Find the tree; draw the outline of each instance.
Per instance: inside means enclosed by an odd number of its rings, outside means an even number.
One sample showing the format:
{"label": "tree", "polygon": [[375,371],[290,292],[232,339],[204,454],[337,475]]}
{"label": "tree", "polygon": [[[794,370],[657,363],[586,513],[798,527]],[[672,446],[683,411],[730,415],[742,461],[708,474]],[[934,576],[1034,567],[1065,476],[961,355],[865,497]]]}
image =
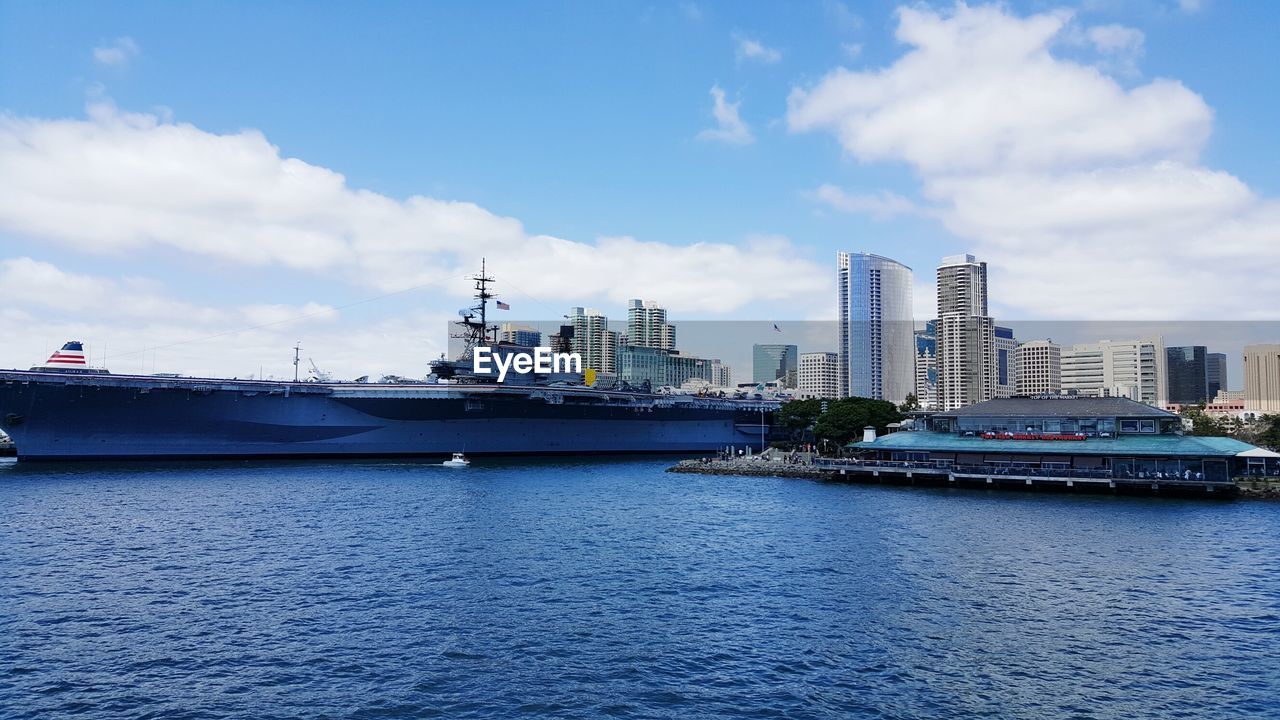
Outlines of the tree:
{"label": "tree", "polygon": [[1182,409],[1180,413],[1183,417],[1190,419],[1192,423],[1191,435],[1197,436],[1224,437],[1230,434],[1222,421],[1205,413],[1202,406],[1190,406]]}
{"label": "tree", "polygon": [[829,402],[828,411],[819,416],[814,427],[815,436],[821,440],[827,440],[842,446],[851,440],[860,437],[865,426],[874,426],[879,434],[886,432],[888,423],[901,422],[903,417],[894,404],[887,401],[864,398],[847,398]]}
{"label": "tree", "polygon": [[821,414],[823,401],[818,399],[809,399],[807,400],[792,400],[782,405],[777,414],[777,424],[790,432],[793,436],[810,428]]}
{"label": "tree", "polygon": [[912,393],[907,395],[903,404],[899,406],[899,410],[904,413],[919,410],[920,406],[919,400],[915,394]]}
{"label": "tree", "polygon": [[1280,415],[1264,415],[1253,422],[1257,432],[1255,443],[1261,446],[1280,451]]}

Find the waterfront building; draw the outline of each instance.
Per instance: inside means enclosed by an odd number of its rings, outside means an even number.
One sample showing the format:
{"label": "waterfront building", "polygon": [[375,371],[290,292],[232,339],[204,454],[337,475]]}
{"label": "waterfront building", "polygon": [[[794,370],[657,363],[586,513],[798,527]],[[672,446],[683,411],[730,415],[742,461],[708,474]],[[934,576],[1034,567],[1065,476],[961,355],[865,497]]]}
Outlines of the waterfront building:
{"label": "waterfront building", "polygon": [[923,410],[938,410],[936,340],[936,319],[926,322],[924,329],[914,331],[915,347],[915,381],[914,390],[919,406]]}
{"label": "waterfront building", "polygon": [[798,349],[797,345],[779,344],[754,344],[753,349],[753,382],[757,384],[779,381],[784,388],[795,388],[798,378]]}
{"label": "waterfront building", "polygon": [[618,334],[608,329],[608,318],[598,310],[580,307],[573,307],[568,317],[573,327],[573,336],[570,342],[573,351],[581,355],[584,369],[592,369],[600,373],[614,374],[618,341]]}
{"label": "waterfront building", "polygon": [[1024,396],[1062,393],[1061,360],[1062,347],[1049,340],[1036,340],[1019,344],[1016,353],[1016,394]]}
{"label": "waterfront building", "polygon": [[995,365],[993,369],[994,379],[994,396],[999,398],[1012,397],[1017,392],[1017,379],[1016,356],[1018,342],[1011,328],[995,326],[993,332],[994,361]]}
{"label": "waterfront building", "polygon": [[1215,400],[1219,392],[1228,388],[1227,357],[1225,353],[1207,353],[1206,358],[1206,372],[1207,396],[1211,402]]}
{"label": "waterfront building", "polygon": [[1176,346],[1165,348],[1167,387],[1167,403],[1185,405],[1207,403],[1211,397],[1208,391],[1207,381],[1208,377],[1207,350],[1206,346]]}
{"label": "waterfront building", "polygon": [[617,349],[617,375],[619,381],[638,386],[647,381],[653,389],[664,386],[678,387],[696,378],[709,384],[713,382],[711,361],[663,349],[624,344]]}
{"label": "waterfront building", "polygon": [[994,322],[988,311],[987,264],[976,260],[974,255],[945,256],[937,270],[937,353],[939,406],[946,411],[990,400],[995,394],[995,347]]}
{"label": "waterfront building", "polygon": [[1280,413],[1280,344],[1258,344],[1245,346],[1243,354],[1245,379],[1244,388],[1244,397],[1246,410],[1263,413]]}
{"label": "waterfront building", "polygon": [[894,260],[874,254],[839,252],[837,256],[838,312],[840,327],[839,370],[843,395],[887,400],[899,405],[915,390],[914,329],[912,302],[912,272],[910,268]]}
{"label": "waterfront building", "polygon": [[527,347],[539,347],[542,343],[542,333],[527,326],[517,325],[510,323],[505,323],[501,326],[499,336],[500,342]]}
{"label": "waterfront building", "polygon": [[666,309],[653,300],[631,299],[628,304],[627,345],[675,350],[675,327],[667,322]]}
{"label": "waterfront building", "polygon": [[1108,396],[1125,397],[1154,406],[1163,405],[1167,400],[1164,344],[1160,335],[1150,338],[1077,344],[1062,350],[1061,359],[1062,389],[1064,393],[1096,397]]}
{"label": "waterfront building", "polygon": [[811,352],[799,354],[798,377],[798,397],[802,399],[818,398],[823,399],[835,399],[841,397],[841,388],[839,370],[839,354],[834,352]]}
{"label": "waterfront building", "polygon": [[995,475],[1095,473],[1120,480],[1183,481],[1226,484],[1235,476],[1280,472],[1280,455],[1230,438],[1184,436],[1180,416],[1127,398],[1062,396],[1055,398],[1002,398],[932,415],[927,430],[898,432],[849,445],[852,452],[865,459],[918,463],[927,466]]}

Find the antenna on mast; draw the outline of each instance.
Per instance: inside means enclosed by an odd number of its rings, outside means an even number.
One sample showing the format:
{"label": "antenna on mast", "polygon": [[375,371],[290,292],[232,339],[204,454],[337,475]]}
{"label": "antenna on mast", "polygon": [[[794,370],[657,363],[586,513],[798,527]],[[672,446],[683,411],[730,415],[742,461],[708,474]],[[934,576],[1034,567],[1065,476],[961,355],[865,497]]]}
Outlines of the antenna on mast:
{"label": "antenna on mast", "polygon": [[298,382],[299,376],[299,372],[298,368],[300,360],[300,340],[298,340],[294,348],[295,354],[293,361],[293,363],[295,370],[295,374],[294,383]]}
{"label": "antenna on mast", "polygon": [[478,301],[476,305],[458,312],[462,319],[456,324],[462,329],[452,337],[464,340],[463,359],[470,357],[474,347],[490,345],[490,330],[494,331],[493,338],[497,338],[496,327],[487,326],[487,302],[497,296],[489,292],[489,284],[495,282],[494,278],[488,276],[486,259],[482,257],[482,269],[480,273],[471,277],[475,284],[476,293],[473,297]]}

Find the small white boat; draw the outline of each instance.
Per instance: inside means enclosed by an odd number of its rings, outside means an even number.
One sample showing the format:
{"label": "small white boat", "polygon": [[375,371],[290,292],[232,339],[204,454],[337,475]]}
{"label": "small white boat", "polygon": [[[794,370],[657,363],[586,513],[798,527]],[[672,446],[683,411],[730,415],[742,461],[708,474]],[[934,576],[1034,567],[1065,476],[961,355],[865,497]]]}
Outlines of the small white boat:
{"label": "small white boat", "polygon": [[450,467],[468,467],[470,464],[469,458],[468,460],[463,453],[458,452],[453,454],[451,459],[442,463],[443,466]]}

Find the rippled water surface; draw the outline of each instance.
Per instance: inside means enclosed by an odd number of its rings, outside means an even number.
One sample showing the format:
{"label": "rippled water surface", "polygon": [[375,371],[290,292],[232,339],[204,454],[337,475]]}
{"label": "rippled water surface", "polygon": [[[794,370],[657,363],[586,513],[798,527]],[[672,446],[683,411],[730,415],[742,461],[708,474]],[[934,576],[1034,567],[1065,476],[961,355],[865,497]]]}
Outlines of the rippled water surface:
{"label": "rippled water surface", "polygon": [[92,717],[219,718],[322,717],[1169,717],[1280,717],[1280,504],[999,493],[828,485],[806,481],[671,475],[664,460],[612,462],[480,462],[466,470],[391,462],[343,463],[28,466],[0,460],[0,715],[7,718]]}

